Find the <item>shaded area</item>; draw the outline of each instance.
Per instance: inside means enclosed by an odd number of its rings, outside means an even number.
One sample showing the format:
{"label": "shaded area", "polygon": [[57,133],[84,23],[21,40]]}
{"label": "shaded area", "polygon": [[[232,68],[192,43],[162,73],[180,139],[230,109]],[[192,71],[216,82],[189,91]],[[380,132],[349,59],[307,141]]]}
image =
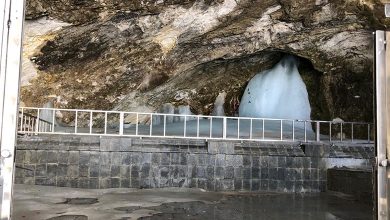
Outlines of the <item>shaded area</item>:
{"label": "shaded area", "polygon": [[272,219],[348,219],[371,219],[370,207],[356,202],[347,200],[334,196],[322,194],[309,194],[305,195],[297,194],[246,194],[242,195],[234,195],[228,196],[226,200],[210,204],[198,201],[192,202],[180,202],[165,203],[159,206],[154,206],[145,208],[139,207],[125,207],[117,208],[117,210],[124,211],[130,213],[139,209],[146,209],[160,212],[151,216],[141,217],[142,220],[179,219]]}

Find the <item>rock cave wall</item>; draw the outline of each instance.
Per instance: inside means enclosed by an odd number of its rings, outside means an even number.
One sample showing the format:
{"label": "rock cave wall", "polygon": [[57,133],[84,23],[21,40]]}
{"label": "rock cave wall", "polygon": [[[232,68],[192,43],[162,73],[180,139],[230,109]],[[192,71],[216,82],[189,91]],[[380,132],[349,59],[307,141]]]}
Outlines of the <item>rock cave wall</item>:
{"label": "rock cave wall", "polygon": [[388,27],[389,23],[383,16],[383,4],[376,0],[315,0],[229,0],[207,1],[193,0],[181,1],[171,0],[123,1],[119,0],[89,1],[60,0],[56,1],[28,0],[26,17],[32,21],[42,17],[67,22],[68,26],[43,34],[43,43],[25,56],[33,62],[38,74],[22,87],[21,98],[25,106],[41,106],[53,97],[57,97],[56,107],[71,108],[110,109],[155,112],[165,103],[171,103],[176,106],[189,105],[194,114],[210,114],[213,110],[213,104],[219,93],[226,91],[225,114],[232,115],[230,100],[241,95],[247,83],[255,74],[272,67],[287,53],[300,57],[302,64],[299,70],[308,90],[312,111],[312,119],[330,120],[337,117],[350,121],[372,121],[372,30]]}

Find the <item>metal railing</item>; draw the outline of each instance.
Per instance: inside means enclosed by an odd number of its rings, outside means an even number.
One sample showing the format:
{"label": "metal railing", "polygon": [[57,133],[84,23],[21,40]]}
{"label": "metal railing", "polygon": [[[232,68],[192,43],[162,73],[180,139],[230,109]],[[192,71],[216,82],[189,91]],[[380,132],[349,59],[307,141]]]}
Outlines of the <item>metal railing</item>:
{"label": "metal railing", "polygon": [[[309,120],[276,119],[266,118],[232,117],[171,114],[113,111],[71,109],[34,108],[28,107],[21,107],[19,117],[19,133],[24,134],[65,134],[111,136],[149,137],[168,138],[206,139],[229,140],[274,141],[330,142],[340,142],[371,143],[371,133],[372,124],[368,123],[354,122],[344,122]],[[50,121],[45,118],[50,118]]]}
{"label": "metal railing", "polygon": [[52,130],[53,124],[41,118],[40,117],[39,112],[40,114],[40,111],[36,111],[38,112],[37,116],[24,112],[24,108],[21,108],[19,112],[18,119],[18,133],[23,133],[28,135],[37,134],[41,132],[47,132]]}

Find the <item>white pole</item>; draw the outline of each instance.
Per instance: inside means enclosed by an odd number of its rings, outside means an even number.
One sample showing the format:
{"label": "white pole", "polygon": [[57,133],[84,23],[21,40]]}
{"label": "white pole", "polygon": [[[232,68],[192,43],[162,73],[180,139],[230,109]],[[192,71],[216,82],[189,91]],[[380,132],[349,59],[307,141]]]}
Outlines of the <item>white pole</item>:
{"label": "white pole", "polygon": [[0,114],[0,140],[2,165],[1,174],[3,178],[2,191],[2,195],[0,219],[5,220],[11,219],[12,207],[12,191],[14,168],[14,156],[16,141],[17,118],[18,110],[18,103],[21,56],[23,31],[24,11],[24,1],[13,0],[4,0],[0,2],[0,28],[1,32],[0,47]]}

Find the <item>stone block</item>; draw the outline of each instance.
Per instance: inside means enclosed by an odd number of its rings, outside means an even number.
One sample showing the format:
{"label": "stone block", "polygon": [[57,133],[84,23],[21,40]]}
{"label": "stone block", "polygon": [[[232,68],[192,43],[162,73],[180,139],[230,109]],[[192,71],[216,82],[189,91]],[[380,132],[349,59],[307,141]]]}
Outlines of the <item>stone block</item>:
{"label": "stone block", "polygon": [[169,166],[159,166],[160,173],[160,177],[163,178],[169,179],[167,178],[169,178],[169,174],[170,170],[169,171]]}
{"label": "stone block", "polygon": [[243,155],[243,166],[246,167],[251,167],[252,163],[252,159],[251,155]]}
{"label": "stone block", "polygon": [[98,165],[91,165],[89,168],[89,177],[99,177],[100,170],[100,166]]}
{"label": "stone block", "polygon": [[110,188],[120,188],[120,184],[121,184],[120,178],[111,178],[110,183],[111,181],[111,185]]}
{"label": "stone block", "polygon": [[256,167],[256,168],[260,167],[260,157],[258,156],[252,156],[252,167]]}
{"label": "stone block", "polygon": [[226,165],[225,160],[225,155],[223,154],[217,154],[216,157],[215,162],[215,166],[220,167],[222,167]]}
{"label": "stone block", "polygon": [[188,153],[187,164],[190,166],[196,166],[197,164],[197,154],[190,153],[189,155]]}
{"label": "stone block", "polygon": [[152,153],[151,164],[154,165],[159,165],[160,163],[161,157],[160,153]]}
{"label": "stone block", "polygon": [[111,179],[109,178],[100,178],[99,181],[99,187],[100,189],[104,189],[111,188]]}
{"label": "stone block", "polygon": [[294,181],[285,181],[285,188],[287,192],[294,192],[295,188],[295,184]]}
{"label": "stone block", "polygon": [[189,154],[185,153],[181,153],[179,154],[180,156],[180,165],[187,165],[187,155]]}
{"label": "stone block", "polygon": [[15,163],[18,163],[23,164],[24,162],[25,157],[26,153],[26,151],[24,150],[19,150],[17,151],[16,152],[15,159]]}
{"label": "stone block", "polygon": [[131,178],[130,181],[130,187],[133,188],[139,188],[141,187],[140,183],[140,179],[138,178]]}
{"label": "stone block", "polygon": [[103,178],[107,178],[111,176],[111,166],[109,165],[100,165],[100,168],[99,177]]}
{"label": "stone block", "polygon": [[278,163],[277,167],[280,168],[286,168],[286,157],[277,157]]}
{"label": "stone block", "polygon": [[120,166],[118,165],[111,165],[110,176],[113,177],[120,177]]}
{"label": "stone block", "polygon": [[47,163],[47,151],[39,150],[37,152],[37,163],[42,163],[40,164],[44,163]]}
{"label": "stone block", "polygon": [[57,176],[57,164],[47,164],[47,175],[45,175],[49,178],[52,178]]}
{"label": "stone block", "polygon": [[260,189],[262,191],[269,191],[269,180],[265,179],[262,179],[260,183],[261,184]]}
{"label": "stone block", "polygon": [[243,190],[247,191],[251,191],[251,180],[249,179],[243,179]]}
{"label": "stone block", "polygon": [[109,152],[101,152],[100,155],[100,164],[107,165],[111,164],[111,153]]}
{"label": "stone block", "polygon": [[98,165],[100,162],[100,152],[92,151],[90,153],[90,165]]}
{"label": "stone block", "polygon": [[284,168],[278,168],[277,171],[278,175],[277,180],[284,181],[285,181],[286,177],[286,169]]}
{"label": "stone block", "polygon": [[259,191],[261,187],[261,183],[260,180],[252,180],[252,184],[251,191]]}
{"label": "stone block", "polygon": [[79,165],[79,177],[88,177],[89,175],[89,166],[87,165]]}
{"label": "stone block", "polygon": [[90,162],[90,152],[88,151],[80,151],[79,160],[79,164],[82,165],[88,165]]}
{"label": "stone block", "polygon": [[261,156],[260,159],[260,167],[263,168],[268,168],[269,166],[270,157],[266,156]]}
{"label": "stone block", "polygon": [[270,177],[269,176],[269,169],[267,168],[261,168],[260,173],[261,176],[259,177],[263,180],[267,179],[267,181]]}
{"label": "stone block", "polygon": [[200,178],[206,178],[206,167],[202,166],[197,166],[195,170],[194,168],[195,172],[195,175],[193,172],[193,177]]}
{"label": "stone block", "polygon": [[260,169],[257,167],[252,167],[251,170],[252,168],[251,173],[252,179],[259,179],[260,177]]}
{"label": "stone block", "polygon": [[227,179],[234,179],[234,167],[230,166],[226,167],[225,168],[225,174],[224,178]]}
{"label": "stone block", "polygon": [[151,168],[150,164],[143,164],[141,167],[141,178],[146,178],[150,177],[150,170]]}
{"label": "stone block", "polygon": [[269,168],[269,179],[272,180],[276,180],[278,179],[278,175],[277,168]]}
{"label": "stone block", "polygon": [[243,185],[242,181],[243,183],[242,179],[234,179],[234,189],[235,191],[239,191],[243,190],[243,186],[241,185]]}
{"label": "stone block", "polygon": [[70,150],[69,155],[68,163],[73,165],[78,164],[79,164],[79,151],[71,151]]}
{"label": "stone block", "polygon": [[94,189],[99,189],[99,179],[97,178],[89,178],[89,187],[87,188]]}
{"label": "stone block", "polygon": [[131,152],[121,152],[121,164],[124,165],[130,165],[131,163]]}
{"label": "stone block", "polygon": [[215,178],[223,179],[225,175],[225,171],[224,167],[216,167],[215,170]]}
{"label": "stone block", "polygon": [[[202,178],[198,179],[196,180],[198,180],[197,183],[197,188],[204,189],[206,190],[207,188],[207,180]],[[217,187],[216,185],[216,189],[217,191]]]}
{"label": "stone block", "polygon": [[200,166],[204,166],[208,165],[209,160],[207,159],[209,159],[207,154],[200,154],[196,155],[198,156],[198,165]]}
{"label": "stone block", "polygon": [[78,188],[89,188],[89,178],[81,177],[83,178],[79,178],[78,181]]}
{"label": "stone block", "polygon": [[226,166],[241,167],[243,166],[243,156],[241,155],[227,155],[225,156]]}
{"label": "stone block", "polygon": [[33,150],[27,150],[25,153],[24,163],[27,164],[34,164],[38,163],[37,155],[37,151]]}
{"label": "stone block", "polygon": [[37,164],[35,167],[35,176],[38,177],[46,177],[47,169],[47,164]]}
{"label": "stone block", "polygon": [[269,190],[272,191],[277,191],[278,187],[278,181],[276,180],[269,180]]}
{"label": "stone block", "polygon": [[114,165],[120,165],[122,164],[122,160],[121,155],[122,152],[111,152],[111,164]]}
{"label": "stone block", "polygon": [[234,177],[240,179],[244,178],[243,177],[243,169],[245,168],[241,167],[236,167],[238,168],[234,168]]}
{"label": "stone block", "polygon": [[131,169],[130,172],[131,172],[130,174],[131,178],[139,178],[140,176],[140,167],[137,165],[131,165]]}
{"label": "stone block", "polygon": [[123,165],[121,166],[120,167],[120,176],[121,178],[125,178],[129,179],[130,177],[130,166],[128,165]]}
{"label": "stone block", "polygon": [[161,165],[170,165],[170,154],[168,153],[161,153]]}
{"label": "stone block", "polygon": [[171,165],[179,165],[180,163],[180,154],[178,153],[172,153],[170,154],[171,158]]}

